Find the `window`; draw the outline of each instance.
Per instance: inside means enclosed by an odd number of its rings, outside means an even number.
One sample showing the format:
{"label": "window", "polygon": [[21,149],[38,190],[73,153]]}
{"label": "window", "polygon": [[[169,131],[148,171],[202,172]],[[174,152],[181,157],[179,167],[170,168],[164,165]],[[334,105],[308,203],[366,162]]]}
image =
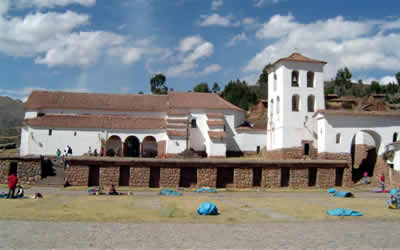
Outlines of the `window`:
{"label": "window", "polygon": [[272,116],[273,112],[274,104],[273,99],[271,99],[270,104],[270,113]]}
{"label": "window", "polygon": [[273,84],[274,88],[274,91],[278,90],[277,89],[277,77],[275,73],[274,74],[274,78],[273,82],[274,86]]}
{"label": "window", "polygon": [[277,99],[276,108],[276,113],[279,114],[280,112],[280,99],[278,95]]}
{"label": "window", "polygon": [[398,133],[396,131],[393,135],[393,142],[396,142],[398,137]]}
{"label": "window", "polygon": [[314,112],[315,108],[315,97],[313,95],[309,95],[311,96],[308,96],[307,100],[308,104],[308,112]]}
{"label": "window", "polygon": [[304,155],[307,156],[309,155],[310,151],[310,144],[309,143],[305,143],[304,146]]}
{"label": "window", "polygon": [[49,129],[48,131],[48,135],[51,136],[52,134],[52,129]]}
{"label": "window", "polygon": [[313,88],[314,86],[314,72],[309,71],[308,73],[307,71],[307,87],[309,88]]}
{"label": "window", "polygon": [[75,130],[74,135],[75,136],[77,136],[77,132]]}
{"label": "window", "polygon": [[297,71],[293,71],[292,74],[292,87],[299,87],[299,72]]}
{"label": "window", "polygon": [[341,135],[342,134],[338,133],[336,135],[336,144],[340,144],[341,140]]}
{"label": "window", "polygon": [[299,111],[299,96],[297,95],[293,95],[292,98],[292,111],[297,112]]}
{"label": "window", "polygon": [[191,128],[197,128],[197,126],[196,119],[192,119],[191,122]]}

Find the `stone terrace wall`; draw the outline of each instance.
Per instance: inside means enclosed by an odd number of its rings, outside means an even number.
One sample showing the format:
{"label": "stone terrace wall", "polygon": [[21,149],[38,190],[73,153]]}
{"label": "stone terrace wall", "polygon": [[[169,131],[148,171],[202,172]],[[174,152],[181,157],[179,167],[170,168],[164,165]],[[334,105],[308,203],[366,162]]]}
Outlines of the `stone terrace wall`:
{"label": "stone terrace wall", "polygon": [[42,170],[41,169],[41,161],[39,157],[27,157],[23,158],[17,157],[0,157],[0,184],[8,184],[8,177],[10,169],[10,163],[17,163],[17,171],[18,183],[25,185],[30,185],[34,184],[41,179]]}
{"label": "stone terrace wall", "polygon": [[[99,166],[100,170],[99,183],[106,186],[112,184],[118,184],[119,180],[120,167],[130,167],[129,185],[135,187],[149,187],[152,176],[152,168],[159,169],[159,187],[179,187],[181,181],[183,177],[182,174],[190,172],[192,179],[194,174],[198,182],[191,187],[218,187],[219,173],[233,173],[233,183],[226,182],[226,188],[253,188],[253,168],[257,168],[261,169],[261,188],[277,188],[281,187],[281,178],[288,178],[287,185],[291,188],[303,188],[308,187],[309,181],[309,168],[316,169],[315,186],[318,187],[326,188],[335,186],[337,169],[343,169],[343,185],[347,185],[346,179],[351,179],[351,170],[348,165],[347,161],[330,160],[280,161],[254,160],[214,159],[153,159],[135,158],[83,157],[75,157],[68,160],[69,167],[66,172],[66,178],[71,185],[84,186],[88,186],[89,174],[89,166]],[[289,177],[281,177],[282,169],[284,168],[288,169]],[[190,171],[180,171],[184,168],[195,168],[196,172]],[[218,171],[219,168],[231,168],[233,171]]]}

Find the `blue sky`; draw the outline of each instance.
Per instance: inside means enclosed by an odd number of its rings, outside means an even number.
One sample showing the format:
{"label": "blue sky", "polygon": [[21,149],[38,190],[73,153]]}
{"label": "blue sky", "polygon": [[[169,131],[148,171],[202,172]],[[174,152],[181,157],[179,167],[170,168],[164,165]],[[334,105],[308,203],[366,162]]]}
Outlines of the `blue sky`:
{"label": "blue sky", "polygon": [[242,79],[254,85],[264,65],[296,51],[312,58],[328,61],[325,78],[331,79],[339,68],[348,66],[353,74],[353,80],[363,79],[368,82],[375,79],[384,84],[394,80],[394,74],[400,70],[400,15],[400,1],[352,0],[319,1],[311,0],[0,0],[0,94],[23,99],[34,89],[114,93],[136,93],[140,91],[149,93],[149,80],[156,72],[167,75],[167,86],[177,91],[188,91],[201,82],[206,82],[210,85],[217,81],[222,88],[229,80]]}

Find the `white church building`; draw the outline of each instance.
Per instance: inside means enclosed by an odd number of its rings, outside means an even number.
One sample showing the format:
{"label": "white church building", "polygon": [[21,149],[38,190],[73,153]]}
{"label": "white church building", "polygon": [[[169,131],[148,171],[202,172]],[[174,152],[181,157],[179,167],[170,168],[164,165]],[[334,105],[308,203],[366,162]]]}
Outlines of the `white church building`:
{"label": "white church building", "polygon": [[[335,109],[326,109],[324,91],[324,67],[326,62],[308,58],[298,53],[294,53],[288,57],[279,59],[268,68],[268,109],[267,128],[260,130],[253,127],[243,127],[246,112],[226,101],[216,94],[202,93],[171,92],[166,95],[134,95],[79,93],[39,91],[32,92],[25,104],[25,118],[21,136],[20,155],[54,155],[57,148],[63,149],[67,144],[73,148],[73,155],[82,155],[88,152],[89,147],[98,151],[103,147],[107,154],[130,157],[176,155],[187,149],[203,152],[209,157],[225,157],[233,153],[258,153],[262,148],[266,148],[266,159],[347,159],[352,158],[353,163],[359,160],[360,166],[368,165],[367,154],[374,151],[376,164],[381,164],[389,145],[396,143],[400,129],[400,113],[392,111],[378,111]],[[394,169],[400,170],[400,159],[388,159],[384,159],[395,163]],[[364,153],[357,154],[357,148],[364,148]],[[372,170],[365,166],[359,171]],[[400,153],[396,153],[395,158],[400,157]]]}
{"label": "white church building", "polygon": [[63,150],[67,145],[73,149],[73,155],[80,156],[96,150],[99,154],[104,148],[104,154],[131,157],[149,157],[174,156],[188,149],[204,153],[209,157],[224,157],[232,153],[254,153],[265,147],[266,129],[259,129],[251,127],[242,127],[245,120],[245,111],[226,101],[216,94],[208,93],[170,92],[166,95],[133,95],[37,91],[33,91],[25,104],[25,116],[21,136],[20,155],[55,155],[57,149]]}
{"label": "white church building", "polygon": [[[267,133],[267,158],[276,159],[296,158],[301,159],[344,159],[348,157],[354,158],[354,151],[361,146],[365,149],[375,149],[378,158],[385,154],[387,146],[397,141],[400,130],[400,113],[391,111],[340,110],[326,109],[324,94],[324,74],[323,69],[326,62],[308,58],[298,53],[294,53],[288,57],[279,59],[268,68],[268,110]],[[400,164],[395,164],[394,168],[400,171]],[[400,162],[400,158],[393,161]]]}

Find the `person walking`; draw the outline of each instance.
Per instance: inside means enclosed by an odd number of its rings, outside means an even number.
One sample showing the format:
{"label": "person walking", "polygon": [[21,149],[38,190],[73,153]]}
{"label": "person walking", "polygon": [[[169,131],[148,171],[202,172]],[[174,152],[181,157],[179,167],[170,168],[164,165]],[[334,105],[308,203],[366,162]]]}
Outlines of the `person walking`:
{"label": "person walking", "polygon": [[363,174],[364,178],[364,184],[367,185],[369,183],[368,178],[368,173],[366,170]]}
{"label": "person walking", "polygon": [[8,177],[8,182],[9,192],[7,198],[14,198],[15,196],[14,197],[16,187],[18,182],[18,180],[17,176],[13,173],[11,173]]}
{"label": "person walking", "polygon": [[385,189],[385,175],[382,173],[380,177],[380,183],[382,191],[386,190]]}
{"label": "person walking", "polygon": [[58,148],[57,147],[56,154],[57,158],[57,162],[59,162],[61,154],[61,150]]}

